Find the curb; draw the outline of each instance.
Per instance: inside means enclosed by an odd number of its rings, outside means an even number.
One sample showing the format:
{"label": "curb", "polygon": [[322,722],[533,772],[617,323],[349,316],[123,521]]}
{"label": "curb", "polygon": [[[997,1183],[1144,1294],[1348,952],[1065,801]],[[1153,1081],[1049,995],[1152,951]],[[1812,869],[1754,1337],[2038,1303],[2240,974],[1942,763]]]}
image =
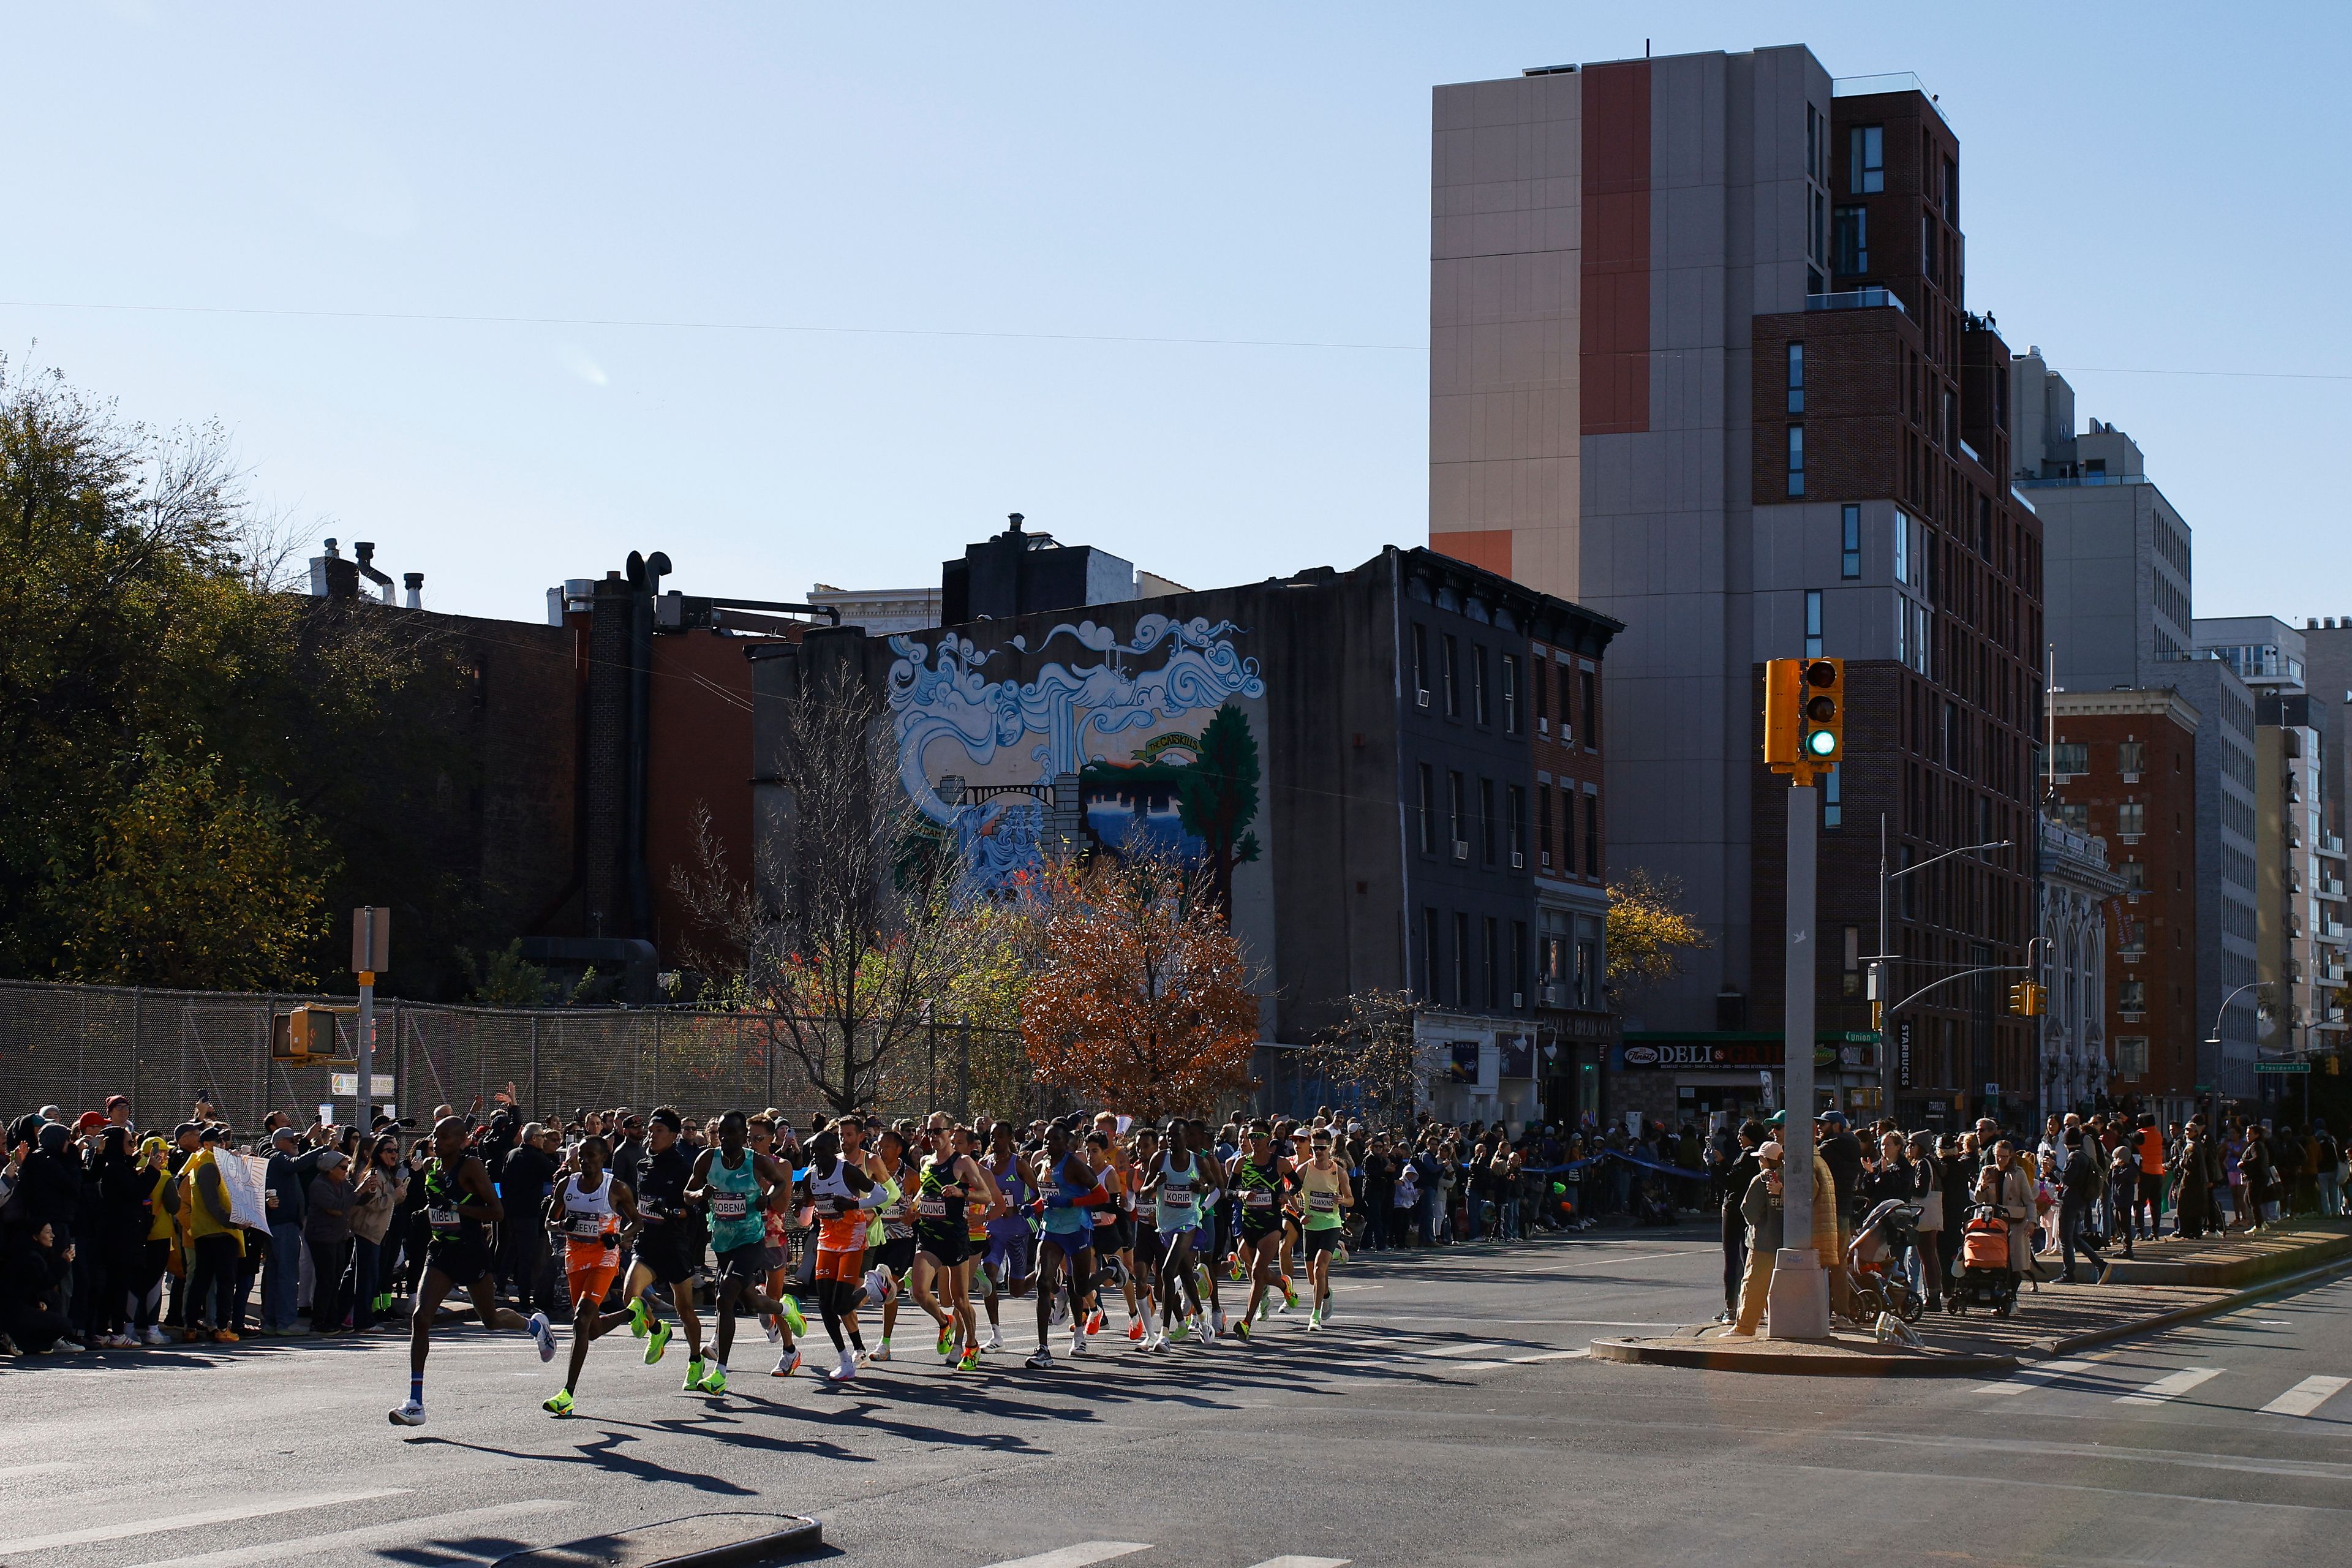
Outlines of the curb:
{"label": "curb", "polygon": [[[813,1552],[823,1545],[820,1522],[811,1517],[785,1514],[728,1513],[698,1515],[556,1544],[524,1549],[498,1558],[490,1568],[751,1568]],[[677,1551],[671,1548],[693,1535],[718,1538]],[[758,1531],[752,1534],[736,1533],[746,1529]]]}
{"label": "curb", "polygon": [[1668,1343],[1624,1338],[1591,1342],[1593,1360],[1782,1376],[1898,1377],[1979,1376],[2009,1373],[2032,1362],[2065,1356],[2109,1342],[2151,1333],[2236,1309],[2252,1301],[2352,1270],[2352,1257],[2343,1257],[2210,1300],[2063,1339],[2031,1342],[2020,1354],[1954,1356],[1935,1361],[1865,1352],[1839,1356],[1712,1350],[1698,1342]]}

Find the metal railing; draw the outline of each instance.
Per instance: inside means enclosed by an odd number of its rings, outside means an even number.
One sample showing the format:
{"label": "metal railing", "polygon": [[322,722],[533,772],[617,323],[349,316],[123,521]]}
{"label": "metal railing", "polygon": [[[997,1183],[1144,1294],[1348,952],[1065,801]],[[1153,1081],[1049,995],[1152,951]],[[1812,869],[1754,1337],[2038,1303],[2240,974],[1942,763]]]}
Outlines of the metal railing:
{"label": "metal railing", "polygon": [[1885,287],[1873,286],[1851,290],[1805,295],[1804,309],[1808,311],[1822,311],[1885,308],[1892,308],[1907,315],[1907,311],[1899,297]]}

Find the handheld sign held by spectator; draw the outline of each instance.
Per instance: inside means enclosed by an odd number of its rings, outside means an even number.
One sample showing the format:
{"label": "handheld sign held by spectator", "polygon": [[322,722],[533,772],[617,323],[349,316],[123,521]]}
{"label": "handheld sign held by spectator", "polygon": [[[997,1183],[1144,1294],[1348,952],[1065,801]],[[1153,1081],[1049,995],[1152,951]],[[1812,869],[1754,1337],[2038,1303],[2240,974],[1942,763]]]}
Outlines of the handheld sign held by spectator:
{"label": "handheld sign held by spectator", "polygon": [[215,1163],[228,1201],[232,1222],[268,1232],[270,1223],[265,1199],[267,1162],[263,1158],[224,1150],[217,1155]]}

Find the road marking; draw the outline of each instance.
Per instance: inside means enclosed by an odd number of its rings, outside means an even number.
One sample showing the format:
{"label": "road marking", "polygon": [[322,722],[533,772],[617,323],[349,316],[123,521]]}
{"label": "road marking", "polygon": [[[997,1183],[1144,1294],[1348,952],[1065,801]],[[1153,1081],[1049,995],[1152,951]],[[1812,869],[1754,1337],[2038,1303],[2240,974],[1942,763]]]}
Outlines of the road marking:
{"label": "road marking", "polygon": [[1591,1354],[1591,1349],[1588,1346],[1577,1349],[1549,1352],[1510,1358],[1510,1364],[1517,1364],[1589,1358]]}
{"label": "road marking", "polygon": [[1345,1568],[1353,1560],[1297,1555],[1282,1555],[1254,1565],[1253,1568]]}
{"label": "road marking", "polygon": [[2168,1375],[2147,1385],[2137,1393],[2118,1397],[2116,1402],[2124,1405],[2147,1406],[2158,1405],[2173,1400],[2221,1373],[2223,1369],[2189,1368]]}
{"label": "road marking", "polygon": [[1512,1348],[1504,1344],[1494,1342],[1473,1342],[1465,1344],[1456,1344],[1433,1349],[1415,1349],[1406,1353],[1416,1359],[1426,1359],[1489,1354]]}
{"label": "road marking", "polygon": [[2047,1362],[2020,1368],[2007,1379],[1980,1385],[1972,1392],[1990,1394],[2013,1395],[2044,1384],[2051,1381],[2064,1378],[2093,1368],[2093,1363],[2087,1361],[2066,1360]]}
{"label": "road marking", "polygon": [[89,1467],[64,1461],[50,1461],[4,1468],[0,1468],[0,1480],[24,1479],[80,1470]]}
{"label": "road marking", "polygon": [[2352,1383],[2352,1379],[2334,1376],[2315,1375],[2306,1378],[2262,1408],[2262,1413],[2296,1416],[2308,1416],[2331,1396]]}
{"label": "road marking", "polygon": [[1036,1555],[989,1564],[986,1568],[1086,1568],[1089,1565],[1151,1549],[1150,1543],[1096,1541],[1083,1542]]}
{"label": "road marking", "polygon": [[472,1531],[495,1522],[570,1510],[575,1503],[552,1500],[531,1500],[431,1516],[418,1517],[309,1537],[151,1562],[139,1568],[228,1568],[351,1548],[392,1549],[404,1535],[407,1542],[398,1550],[412,1555],[425,1536],[443,1537],[460,1531]]}
{"label": "road marking", "polygon": [[341,1492],[302,1494],[265,1501],[140,1521],[120,1521],[45,1535],[0,1541],[0,1556],[28,1554],[58,1547],[108,1542],[176,1530],[235,1521],[305,1510],[365,1501],[407,1494],[409,1489],[373,1489]]}

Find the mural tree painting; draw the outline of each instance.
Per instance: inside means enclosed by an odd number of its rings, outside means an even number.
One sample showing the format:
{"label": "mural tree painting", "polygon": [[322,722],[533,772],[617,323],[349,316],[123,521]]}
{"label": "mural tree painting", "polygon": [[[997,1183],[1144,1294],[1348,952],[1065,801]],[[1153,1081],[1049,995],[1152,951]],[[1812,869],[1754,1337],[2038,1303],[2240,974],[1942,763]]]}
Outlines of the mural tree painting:
{"label": "mural tree painting", "polygon": [[1246,962],[1214,901],[1207,868],[1160,853],[1053,864],[1043,873],[1035,964],[1021,1010],[1022,1037],[1038,1082],[1069,1091],[1087,1103],[1117,1106],[1150,1120],[1179,1112],[1214,1113],[1254,1089],[1251,1065],[1257,1039],[1258,1009]]}
{"label": "mural tree painting", "polygon": [[1222,705],[1199,734],[1193,764],[1182,771],[1178,786],[1180,818],[1185,830],[1204,844],[1215,906],[1229,919],[1234,867],[1256,860],[1260,850],[1255,834],[1245,830],[1258,810],[1260,769],[1257,745],[1243,710],[1230,701]]}
{"label": "mural tree painting", "polygon": [[929,1045],[945,999],[967,994],[976,976],[1002,973],[999,954],[1013,922],[979,917],[965,891],[962,864],[951,847],[934,840],[926,854],[906,854],[922,821],[897,778],[897,752],[871,691],[845,671],[806,683],[784,702],[782,735],[771,765],[785,805],[782,830],[765,838],[749,880],[732,876],[705,819],[698,824],[698,870],[673,878],[701,937],[688,962],[718,979],[721,1005],[751,1015],[768,1047],[798,1066],[832,1109],[845,1112],[875,1101],[894,1062]]}

